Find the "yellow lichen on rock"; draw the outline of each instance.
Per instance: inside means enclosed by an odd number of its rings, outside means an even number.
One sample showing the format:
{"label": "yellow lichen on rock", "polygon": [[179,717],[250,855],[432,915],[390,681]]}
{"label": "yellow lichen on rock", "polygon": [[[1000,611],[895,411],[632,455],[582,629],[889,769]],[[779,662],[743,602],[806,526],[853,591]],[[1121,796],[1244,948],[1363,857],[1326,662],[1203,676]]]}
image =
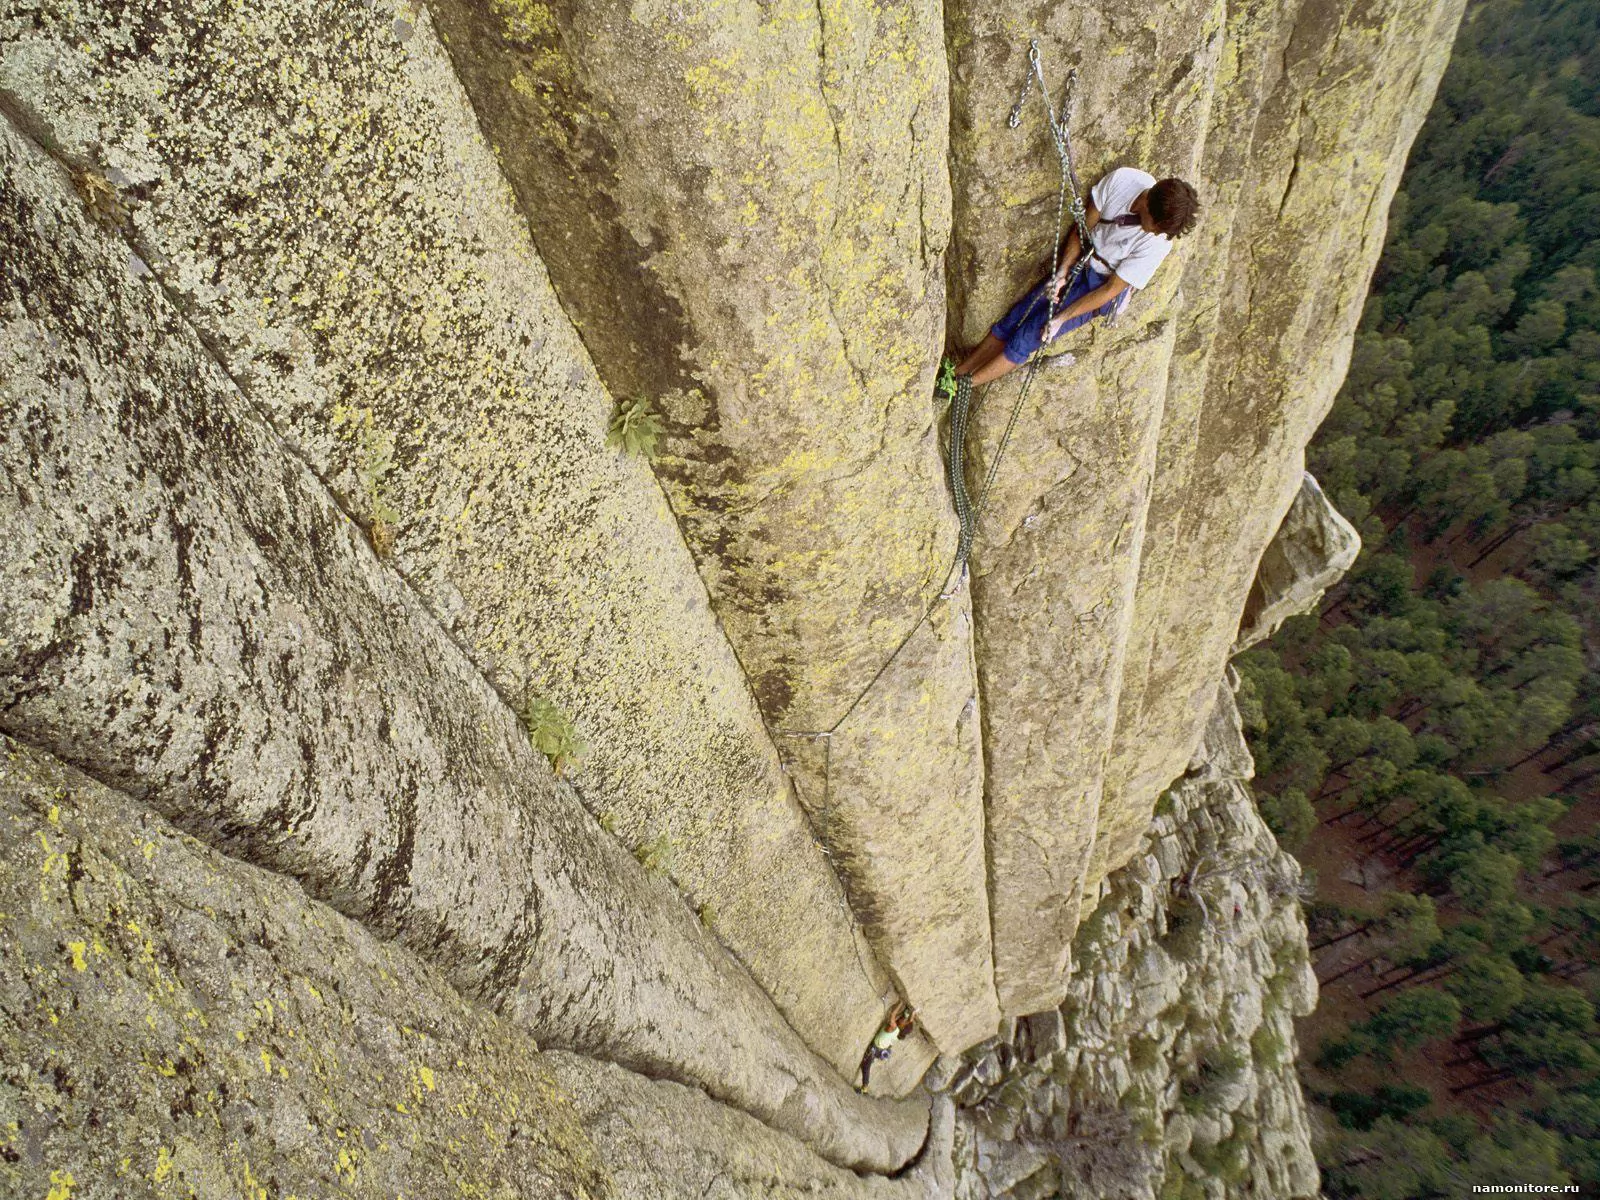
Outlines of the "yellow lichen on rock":
{"label": "yellow lichen on rock", "polygon": [[[974,556],[977,653],[984,706],[991,887],[998,989],[1004,1011],[1020,1014],[1059,1003],[1081,894],[1131,854],[1158,794],[1183,771],[1199,735],[1258,560],[1300,477],[1300,453],[1341,378],[1361,297],[1380,244],[1385,203],[1441,71],[1460,2],[1358,7],[1336,0],[1230,5],[1195,0],[1149,24],[1116,10],[954,7],[955,221],[951,277],[955,326],[969,343],[1048,267],[1056,201],[1055,159],[1036,100],[1014,132],[998,120],[1024,80],[1029,37],[1038,35],[1052,86],[1079,70],[1072,134],[1085,187],[1119,164],[1190,178],[1202,196],[1201,220],[1117,325],[1074,335],[1075,364],[1042,369]],[[985,396],[977,424],[981,463],[993,454],[1016,384]]]}
{"label": "yellow lichen on rock", "polygon": [[[604,444],[613,405],[559,302],[425,11],[406,4],[310,6],[287,0],[252,7],[145,5],[137,12],[84,0],[37,27],[6,26],[0,49],[0,87],[74,160],[93,152],[143,197],[132,217],[144,260],[251,396],[293,441],[510,702],[544,696],[566,714],[591,749],[571,782],[631,849],[666,828],[681,847],[671,875],[695,905],[714,904],[721,935],[818,1051],[847,1074],[881,1016],[882,970],[862,953],[840,886],[812,839],[741,671],[650,470]],[[551,7],[520,3],[495,11],[496,34],[555,52]],[[526,67],[535,90],[554,84]]]}

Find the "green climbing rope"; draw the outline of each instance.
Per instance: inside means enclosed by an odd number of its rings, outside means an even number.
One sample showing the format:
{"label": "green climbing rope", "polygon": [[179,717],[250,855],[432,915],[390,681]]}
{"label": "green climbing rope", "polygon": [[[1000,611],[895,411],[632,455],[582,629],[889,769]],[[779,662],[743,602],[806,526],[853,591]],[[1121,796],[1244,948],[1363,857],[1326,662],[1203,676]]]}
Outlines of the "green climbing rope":
{"label": "green climbing rope", "polygon": [[[1060,181],[1050,270],[1054,271],[1062,253],[1067,216],[1071,217],[1080,237],[1080,255],[1065,286],[1057,293],[1046,287],[1033,303],[1048,302],[1047,323],[1055,318],[1059,295],[1069,295],[1086,264],[1090,242],[1085,209],[1076,172],[1069,127],[1074,107],[1077,69],[1069,70],[1060,111],[1051,103],[1042,67],[1038,39],[1030,39],[1028,74],[1007,121],[1010,128],[1019,128],[1023,110],[1037,78],[1041,101],[1045,106],[1048,127],[1059,158]],[[968,492],[965,475],[965,452],[972,407],[972,382],[970,376],[958,376],[951,406],[949,433],[948,480],[960,525],[957,554],[952,573],[964,578],[979,520],[1029,394],[1040,360],[1040,346],[1026,362],[1020,391],[975,503]]]}

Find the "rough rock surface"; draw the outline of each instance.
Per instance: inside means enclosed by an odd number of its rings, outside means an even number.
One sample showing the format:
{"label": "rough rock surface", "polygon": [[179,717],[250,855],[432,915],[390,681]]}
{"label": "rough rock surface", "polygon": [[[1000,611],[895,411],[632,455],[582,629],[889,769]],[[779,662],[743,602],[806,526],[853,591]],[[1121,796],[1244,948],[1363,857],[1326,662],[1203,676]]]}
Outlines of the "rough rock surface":
{"label": "rough rock surface", "polygon": [[1353,565],[1361,549],[1361,538],[1349,521],[1333,507],[1313,476],[1307,472],[1286,516],[1263,554],[1248,596],[1233,652],[1237,653],[1271,636],[1289,616],[1314,610],[1325,591]]}
{"label": "rough rock surface", "polygon": [[581,1200],[822,1196],[851,1200],[919,1200],[948,1195],[949,1119],[943,1115],[919,1166],[897,1181],[862,1176],[822,1163],[802,1144],[690,1089],[572,1054],[540,1050],[522,1029],[467,1002],[420,960],[306,896],[294,882],[222,856],[176,830],[136,802],[8,739],[0,738],[0,1190],[17,1197],[330,1196],[463,1195]]}
{"label": "rough rock surface", "polygon": [[[814,823],[839,865],[874,948],[941,1048],[952,1053],[993,1032],[997,1020],[983,873],[982,754],[977,754],[970,614],[937,598],[952,562],[955,526],[941,477],[930,395],[944,329],[942,255],[950,231],[943,33],[938,5],[737,1],[705,7],[595,0],[430,0],[457,66],[522,203],[544,262],[614,395],[650,399],[667,421],[658,467],[692,551]],[[833,733],[827,754],[810,744]]]}
{"label": "rough rock surface", "polygon": [[95,226],[58,165],[0,121],[0,241],[10,273],[0,280],[1,517],[13,541],[0,592],[0,728],[142,798],[197,837],[300,880],[313,894],[433,960],[466,993],[494,1004],[539,1037],[695,1085],[807,1140],[832,1160],[883,1170],[902,1165],[924,1138],[924,1105],[865,1101],[812,1053],[676,895],[605,834],[533,749],[518,720],[245,399],[121,238]]}
{"label": "rough rock surface", "polygon": [[623,842],[662,865],[818,1051],[848,1074],[881,1017],[889,984],[872,961],[768,740],[736,657],[721,633],[664,498],[645,465],[603,444],[611,403],[557,298],[425,10],[404,1],[125,3],[95,0],[8,0],[0,9],[0,97],[68,165],[104,176],[120,194],[140,256],[248,395],[364,522],[390,506],[394,562],[514,706],[536,695],[556,702],[590,746],[574,785]]}
{"label": "rough rock surface", "polygon": [[[996,984],[1004,1013],[1019,1014],[1060,1001],[1082,892],[1132,855],[1157,796],[1183,769],[1198,741],[1256,564],[1300,481],[1302,449],[1341,380],[1366,283],[1382,243],[1387,204],[1446,58],[1461,0],[1186,2],[1157,16],[1117,7],[1034,3],[1004,6],[956,3],[951,11],[954,225],[949,271],[954,340],[970,345],[1048,265],[1060,182],[1036,90],[1015,131],[1003,119],[1024,81],[1029,37],[1037,36],[1053,95],[1059,100],[1068,67],[1079,70],[1072,132],[1084,185],[1125,162],[1192,179],[1203,198],[1202,219],[1120,321],[1064,341],[1077,362],[1046,365],[1036,376],[981,531],[973,588],[983,714]],[[1022,383],[1015,375],[980,399],[976,463],[990,461]]]}
{"label": "rough rock surface", "polygon": [[1389,203],[1439,80],[1464,6],[1460,0],[1304,1],[1227,5],[1223,55],[1199,175],[1211,200],[1195,246],[1179,260],[1186,303],[1178,324],[1148,515],[1137,601],[1090,882],[1129,857],[1142,835],[1153,798],[1182,770],[1211,707],[1211,688],[1237,632],[1237,620],[1260,558],[1301,482],[1304,447],[1330,406],[1343,378],[1370,277],[1384,241]]}
{"label": "rough rock surface", "polygon": [[[1463,0],[1184,0],[1164,12],[1047,3],[538,0],[0,0],[0,513],[12,540],[0,572],[0,724],[36,781],[81,768],[87,817],[28,783],[0,805],[0,950],[22,966],[1,976],[0,1167],[37,1186],[117,1196],[192,1171],[213,1194],[263,1187],[256,1167],[331,1131],[330,1150],[281,1169],[305,1194],[439,1184],[577,1195],[949,1195],[950,1099],[870,1100],[849,1088],[863,1049],[897,991],[919,1007],[922,1030],[874,1073],[873,1095],[910,1096],[925,1073],[964,1105],[962,1196],[1303,1194],[1314,1190],[1286,1015],[1312,1003],[1291,869],[1251,812],[1224,655],[1305,593],[1303,531],[1334,537],[1336,516],[1284,517],[1301,475],[1301,449],[1337,386],[1393,186],[1438,76]],[[983,525],[970,586],[945,587],[954,539],[929,395],[941,337],[969,345],[1045,265],[1059,182],[1037,99],[1005,128],[1036,35],[1056,98],[1068,63],[1081,69],[1073,126],[1085,184],[1121,161],[1195,179],[1203,220],[1121,322],[1085,331],[1035,379]],[[604,444],[615,404],[643,398],[665,416],[656,468]],[[524,728],[536,699],[570,716],[589,749],[554,773]],[[411,1028],[494,1087],[443,1113],[432,1102],[463,1080],[401,1058]],[[1020,378],[983,397],[971,447],[976,476],[993,460]],[[296,990],[349,971],[337,1015]],[[98,1088],[134,1106],[102,1147]]]}
{"label": "rough rock surface", "polygon": [[905,636],[942,584],[955,533],[941,478],[929,399],[943,330],[941,255],[948,237],[947,117],[940,8],[924,0],[898,5],[741,0],[710,6],[575,0],[434,0],[453,57],[528,213],[539,249],[613,393],[656,401],[672,424],[659,466],[723,620],[775,729],[829,730]]}
{"label": "rough rock surface", "polygon": [[956,1160],[958,1200],[1043,1200],[1063,1194],[1086,1200],[1221,1200],[1244,1196],[1315,1197],[1320,1186],[1296,1072],[1293,1018],[1310,1012],[1317,998],[1299,902],[1299,869],[1262,823],[1242,779],[1228,774],[1239,765],[1250,766],[1230,691],[1223,688],[1205,749],[1210,778],[1188,777],[1166,793],[1136,855],[1100,885],[1098,903],[1078,931],[1067,998],[1063,1006],[1007,1024],[1009,1036],[975,1047],[943,1080],[958,1103]]}

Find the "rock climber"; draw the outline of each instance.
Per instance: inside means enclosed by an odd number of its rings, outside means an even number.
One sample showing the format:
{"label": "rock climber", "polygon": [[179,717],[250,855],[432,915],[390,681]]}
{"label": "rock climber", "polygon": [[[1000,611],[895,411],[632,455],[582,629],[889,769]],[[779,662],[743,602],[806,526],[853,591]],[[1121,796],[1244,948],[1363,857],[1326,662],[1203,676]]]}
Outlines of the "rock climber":
{"label": "rock climber", "polygon": [[871,1068],[874,1062],[888,1059],[895,1044],[910,1034],[915,1024],[915,1014],[911,1006],[902,1001],[897,1001],[879,1031],[875,1034],[864,1055],[860,1067],[862,1080],[858,1090],[864,1092],[868,1089]]}
{"label": "rock climber", "polygon": [[1076,226],[1070,234],[1054,274],[1023,297],[956,368],[956,374],[969,376],[974,387],[997,379],[1023,364],[1043,344],[1098,317],[1120,311],[1132,292],[1146,286],[1176,240],[1191,227],[1200,209],[1194,187],[1176,177],[1159,180],[1137,168],[1118,167],[1093,186],[1085,221],[1090,240],[1088,260],[1067,294],[1061,295],[1083,251]]}

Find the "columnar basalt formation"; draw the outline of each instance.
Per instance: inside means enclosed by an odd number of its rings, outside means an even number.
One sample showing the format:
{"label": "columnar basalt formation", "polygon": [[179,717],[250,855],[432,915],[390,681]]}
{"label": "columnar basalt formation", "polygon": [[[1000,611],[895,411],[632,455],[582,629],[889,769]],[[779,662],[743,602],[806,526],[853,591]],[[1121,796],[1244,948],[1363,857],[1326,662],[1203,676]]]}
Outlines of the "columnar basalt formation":
{"label": "columnar basalt formation", "polygon": [[[974,591],[987,766],[988,828],[997,984],[1004,1011],[1020,1014],[1059,1002],[1082,893],[1131,854],[1156,797],[1192,754],[1258,560],[1299,484],[1302,450],[1341,378],[1367,280],[1381,245],[1388,200],[1444,63],[1460,0],[1416,3],[1194,3],[1150,17],[1130,9],[955,6],[952,29],[955,226],[950,270],[955,339],[969,343],[1048,267],[1058,201],[1056,162],[1037,97],[1015,131],[1003,119],[1026,74],[1029,38],[1036,35],[1056,101],[1069,68],[1078,70],[1072,133],[1085,185],[1124,162],[1193,180],[1205,204],[1200,222],[1119,322],[1072,339],[1076,363],[1050,362],[1036,376],[980,537]],[[992,387],[979,412],[980,463],[992,455],[1021,383]]]}
{"label": "columnar basalt formation", "polygon": [[710,593],[815,825],[842,870],[871,942],[939,1046],[951,1053],[992,1032],[998,1015],[991,980],[970,622],[964,599],[940,599],[953,561],[955,527],[940,475],[931,395],[944,328],[942,255],[949,233],[944,49],[937,6],[740,1],[721,5],[432,0],[456,64],[523,206],[556,286],[614,395],[649,399],[668,423],[657,466]]}
{"label": "columnar basalt formation", "polygon": [[[935,1053],[1053,1047],[1032,1133],[1054,1137],[1051,1089],[1067,1086],[1087,1127],[1118,1137],[1116,1020],[1169,992],[1161,952],[1203,985],[1236,974],[1204,1031],[1166,1020],[1146,1079],[1164,1107],[1207,1047],[1283,1032],[1247,999],[1275,986],[1297,1007],[1292,877],[1247,811],[1224,660],[1335,576],[1356,545],[1302,474],[1301,451],[1337,387],[1402,162],[1437,81],[1463,0],[1189,0],[1163,8],[826,0],[328,0],[0,0],[0,516],[12,538],[0,574],[0,891],[0,1181],[40,1193],[72,1152],[97,1185],[122,1161],[217,1190],[256,1187],[262,1160],[303,1150],[277,1188],[389,1194],[436,1170],[468,1186],[578,1195],[950,1195],[949,1105],[915,1092]],[[1049,264],[1062,185],[1038,87],[1008,128],[1035,37],[1053,102],[1075,67],[1071,128],[1083,184],[1124,162],[1195,181],[1202,220],[1119,322],[1094,325],[982,397],[969,449],[976,493],[1027,387],[965,577],[940,460],[939,353],[971,344]],[[1290,1195],[1314,1186],[1288,1064],[1209,1125],[1166,1121],[1162,1155],[1190,1175],[1247,1133],[1260,1187]],[[1242,941],[1285,969],[1250,980],[1221,927],[1194,925],[1165,898],[1225,902],[1200,861],[1234,843],[1259,850],[1273,894]],[[855,1093],[860,1056],[897,996],[918,1007],[920,1030]],[[643,400],[664,424],[650,461],[606,445],[612,414]],[[155,1073],[100,1145],[82,1077],[130,1097]],[[1055,1185],[975,1126],[1017,1197]],[[588,749],[544,756],[529,737],[566,717]],[[1128,959],[1103,936],[1107,912],[1154,929]],[[1201,832],[1189,836],[1152,806],[1172,792]],[[57,1038],[72,1089],[45,1074]],[[323,1051],[359,1028],[337,1070]]]}
{"label": "columnar basalt formation", "polygon": [[446,979],[409,953],[309,898],[293,882],[207,849],[125,796],[34,750],[0,736],[0,1070],[0,1188],[7,1196],[84,1195],[283,1195],[391,1198],[399,1194],[515,1195],[543,1200],[625,1200],[636,1197],[730,1200],[784,1192],[849,1200],[932,1200],[949,1195],[949,1111],[942,1108],[917,1166],[895,1181],[828,1166],[799,1141],[685,1087],[575,1054],[541,1049],[516,1025],[463,1000]]}
{"label": "columnar basalt formation", "polygon": [[1300,905],[1301,872],[1261,821],[1244,781],[1254,771],[1230,687],[1223,686],[1190,774],[1166,792],[1134,858],[1103,881],[1074,943],[1073,968],[1064,1005],[1006,1025],[1005,1036],[975,1048],[945,1080],[958,1103],[956,1200],[1042,1200],[1063,1195],[1093,1200],[1146,1200],[1174,1196],[1312,1198],[1320,1194],[1308,1117],[1297,1079],[1294,1019],[1313,1010],[1317,993]]}

